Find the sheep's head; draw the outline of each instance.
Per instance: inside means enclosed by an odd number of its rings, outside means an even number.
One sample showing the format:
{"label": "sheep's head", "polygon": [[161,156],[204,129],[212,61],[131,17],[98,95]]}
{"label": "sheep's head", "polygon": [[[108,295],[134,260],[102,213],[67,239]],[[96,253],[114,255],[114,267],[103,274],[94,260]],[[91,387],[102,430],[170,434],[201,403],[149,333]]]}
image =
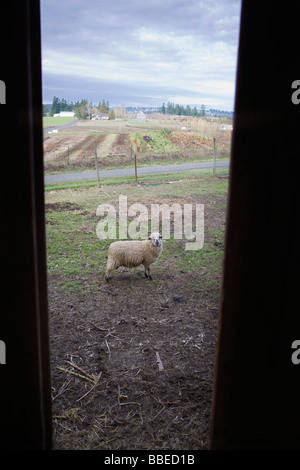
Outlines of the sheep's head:
{"label": "sheep's head", "polygon": [[157,232],[153,232],[148,239],[149,240],[151,241],[154,246],[158,247],[162,246],[162,235],[161,235]]}

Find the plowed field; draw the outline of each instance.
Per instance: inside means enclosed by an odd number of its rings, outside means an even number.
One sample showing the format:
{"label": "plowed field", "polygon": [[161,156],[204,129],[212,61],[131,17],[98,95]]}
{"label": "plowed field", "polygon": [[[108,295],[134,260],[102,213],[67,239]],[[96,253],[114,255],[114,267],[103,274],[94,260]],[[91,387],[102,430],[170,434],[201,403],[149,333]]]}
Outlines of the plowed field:
{"label": "plowed field", "polygon": [[130,157],[130,138],[128,134],[87,134],[81,133],[79,134],[69,134],[65,135],[55,134],[48,138],[44,142],[44,152],[45,170],[57,169],[72,165],[85,166],[94,165],[95,149],[95,143],[100,166],[119,162],[120,157]]}
{"label": "plowed field", "polygon": [[44,158],[46,162],[58,158],[66,158],[68,155],[68,150],[70,159],[76,159],[80,157],[93,157],[95,154],[95,142],[97,146],[97,153],[102,156],[112,155],[127,154],[130,152],[130,144],[129,135],[119,134],[103,134],[97,135],[91,134],[89,135],[83,134],[58,135],[54,135],[44,141]]}
{"label": "plowed field", "polygon": [[231,131],[222,130],[220,124],[206,122],[197,130],[193,130],[190,126],[187,131],[176,129],[167,131],[165,126],[165,137],[174,147],[174,152],[164,152],[159,145],[153,145],[155,141],[154,134],[159,136],[163,130],[158,127],[154,128],[153,122],[149,121],[140,128],[136,129],[130,125],[126,129],[126,122],[120,121],[115,123],[107,121],[105,125],[111,124],[109,131],[96,121],[90,121],[81,123],[45,136],[44,143],[44,153],[45,171],[72,169],[76,171],[77,167],[93,168],[95,164],[95,143],[100,167],[105,167],[131,163],[131,137],[137,133],[143,137],[151,134],[152,138],[149,152],[141,152],[138,156],[140,161],[174,159],[188,160],[192,159],[211,158],[213,151],[213,138],[216,138],[217,156],[225,156],[230,154]]}

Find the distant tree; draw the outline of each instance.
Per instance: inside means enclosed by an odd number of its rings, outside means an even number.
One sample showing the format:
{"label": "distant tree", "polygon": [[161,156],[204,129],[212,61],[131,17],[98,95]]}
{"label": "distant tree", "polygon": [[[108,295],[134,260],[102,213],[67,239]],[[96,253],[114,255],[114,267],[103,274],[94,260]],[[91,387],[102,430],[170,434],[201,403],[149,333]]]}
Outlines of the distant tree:
{"label": "distant tree", "polygon": [[67,111],[68,104],[67,99],[66,101],[63,97],[60,101],[60,111]]}
{"label": "distant tree", "polygon": [[167,113],[170,114],[175,114],[175,107],[173,103],[169,102],[167,104]]}
{"label": "distant tree", "polygon": [[183,105],[176,104],[175,109],[173,114],[175,114],[179,116],[182,115],[186,115],[186,110]]}
{"label": "distant tree", "polygon": [[60,112],[60,99],[58,97],[54,96],[52,103],[52,104],[50,112],[50,116],[52,116]]}
{"label": "distant tree", "polygon": [[115,113],[113,109],[109,112],[109,120],[114,120],[115,118]]}
{"label": "distant tree", "polygon": [[74,105],[73,101],[69,102],[68,101],[67,110],[68,111],[73,111],[74,109]]}
{"label": "distant tree", "polygon": [[99,105],[98,108],[100,113],[107,113],[109,109],[109,105],[108,100],[106,103],[104,99],[103,99],[101,103],[99,101]]}
{"label": "distant tree", "polygon": [[76,103],[75,101],[75,105],[72,101],[70,102],[67,100],[63,98],[61,99],[55,96],[54,96],[50,111],[50,115],[52,116],[61,112],[62,111],[74,111]]}
{"label": "distant tree", "polygon": [[164,102],[163,102],[160,112],[164,114],[167,113],[167,114],[176,115],[180,116],[181,115],[197,117],[201,115],[201,116],[205,116],[205,107],[203,104],[201,107],[201,112],[199,113],[196,107],[196,106],[192,109],[189,104],[185,107],[184,105],[176,104],[169,102],[168,102],[166,107]]}
{"label": "distant tree", "polygon": [[90,108],[91,108],[87,99],[82,99],[80,103],[79,101],[75,103],[75,109],[74,107],[75,116],[79,119],[86,119],[90,114]]}
{"label": "distant tree", "polygon": [[49,110],[48,106],[44,105],[43,106],[43,116],[47,116],[49,114]]}
{"label": "distant tree", "polygon": [[99,102],[99,112],[101,113],[105,113],[106,111],[106,105],[104,100],[102,100],[101,105]]}

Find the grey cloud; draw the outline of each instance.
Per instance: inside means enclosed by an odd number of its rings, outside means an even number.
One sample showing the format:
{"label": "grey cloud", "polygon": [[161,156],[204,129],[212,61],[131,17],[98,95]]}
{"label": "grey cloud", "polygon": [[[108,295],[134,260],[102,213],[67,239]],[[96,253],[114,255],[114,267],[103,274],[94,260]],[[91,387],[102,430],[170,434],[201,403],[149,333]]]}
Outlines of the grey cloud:
{"label": "grey cloud", "polygon": [[[44,62],[43,78],[44,96],[48,99],[63,92],[66,99],[79,99],[85,96],[92,100],[98,100],[98,89],[107,90],[102,95],[110,99],[114,96],[116,101],[123,99],[143,99],[159,104],[170,96],[182,96],[191,97],[201,94],[201,86],[197,94],[192,83],[203,80],[209,81],[234,80],[241,0],[190,0],[186,2],[179,0],[101,0],[41,0],[42,26],[42,55]],[[70,71],[68,77],[64,76],[66,69],[63,65],[63,59],[75,73],[80,68],[81,77],[72,76]],[[155,82],[150,90],[149,85],[153,76],[160,79],[161,83]],[[78,61],[80,67],[72,67],[68,57]],[[114,73],[127,79],[113,80]],[[112,80],[102,80],[111,71]],[[84,71],[80,65],[81,58],[85,59]],[[88,75],[99,76],[99,80],[88,78]],[[145,40],[140,40],[143,32]],[[91,98],[84,91],[89,91]]]}
{"label": "grey cloud", "polygon": [[[161,103],[168,100],[165,88],[158,85],[150,86],[142,82],[129,84],[130,85],[111,80],[93,79],[65,76],[61,75],[58,80],[56,75],[47,74],[43,79],[43,90],[45,98],[44,101],[52,101],[53,96],[59,96],[71,101],[76,101],[77,99],[86,98],[94,103],[97,103],[104,98],[109,100],[112,106],[119,105],[129,106],[134,103],[139,103],[142,105],[156,106]],[[171,83],[168,90],[171,94],[184,93],[184,89],[173,88]]]}
{"label": "grey cloud", "polygon": [[239,15],[240,7],[240,0],[208,0],[204,1],[192,0],[185,2],[181,0],[149,0],[145,2],[138,0],[122,0],[102,1],[92,0],[85,2],[74,0],[42,0],[42,17],[46,18],[42,25],[43,39],[57,47],[80,47],[80,43],[89,43],[92,48],[97,46],[93,42],[93,37],[96,37],[102,47],[109,48],[109,42],[114,40],[125,41],[133,41],[133,31],[139,28],[154,29],[162,33],[172,33],[178,36],[191,34],[200,37],[204,37],[210,41],[217,41],[220,37],[226,42],[236,41],[238,33],[238,23],[236,19]]}

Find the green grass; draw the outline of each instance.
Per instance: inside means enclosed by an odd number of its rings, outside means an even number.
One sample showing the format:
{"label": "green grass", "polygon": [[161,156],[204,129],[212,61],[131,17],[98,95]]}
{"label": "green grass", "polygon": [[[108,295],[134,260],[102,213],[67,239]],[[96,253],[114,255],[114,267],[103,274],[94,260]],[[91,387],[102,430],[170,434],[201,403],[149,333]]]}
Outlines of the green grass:
{"label": "green grass", "polygon": [[66,124],[74,120],[74,117],[43,117],[43,127],[57,126],[61,125]]}
{"label": "green grass", "polygon": [[[139,168],[155,166],[163,166],[171,164],[197,163],[202,162],[212,162],[213,158],[211,155],[200,159],[198,157],[190,158],[186,158],[182,157],[178,158],[166,155],[163,157],[158,156],[153,159],[144,161],[137,159],[137,171],[139,175]],[[44,171],[46,175],[70,173],[73,173],[85,171],[95,171],[95,164],[94,157],[90,157],[85,163],[84,167],[72,162],[69,166],[66,160],[65,166],[61,167],[61,162],[58,163],[57,169],[53,168]],[[121,163],[106,164],[103,166],[101,160],[99,163],[99,167],[100,171],[105,170],[131,168],[134,166],[134,160],[132,159],[122,161]],[[225,155],[217,158],[217,161],[222,161],[231,159],[229,155]],[[223,169],[218,169],[217,173]],[[55,165],[54,160],[51,163]]]}
{"label": "green grass", "polygon": [[[173,181],[189,178],[197,178],[212,175],[212,170],[208,169],[206,170],[191,170],[183,172],[169,173],[163,173],[151,175],[144,175],[138,176],[138,183],[143,184],[163,184],[164,182]],[[91,188],[97,186],[97,179],[93,180],[50,184],[45,184],[45,191],[53,191],[70,189]],[[102,186],[106,186],[124,184],[131,184],[136,182],[134,176],[125,176],[127,177],[109,178],[101,179],[100,184]],[[217,169],[217,176],[224,176],[228,175],[228,168]]]}
{"label": "green grass", "polygon": [[[106,202],[117,203],[119,194],[126,195],[129,200],[141,200],[167,197],[176,201],[176,197],[194,196],[197,202],[201,202],[202,195],[208,198],[221,198],[226,195],[228,188],[228,178],[215,178],[204,177],[195,179],[189,179],[172,184],[140,186],[124,184],[119,186],[107,187],[105,194],[92,187],[79,190],[56,191],[51,193],[46,193],[46,221],[47,263],[49,279],[62,289],[76,292],[80,291],[87,292],[92,289],[99,287],[99,283],[105,283],[103,276],[106,266],[108,248],[112,240],[99,240],[96,234],[96,227],[99,220],[96,216],[96,209],[98,205]],[[213,297],[219,295],[219,281],[223,256],[224,227],[212,229],[205,226],[204,247],[200,250],[189,251],[185,250],[185,241],[172,238],[165,241],[163,253],[156,268],[157,272],[168,271],[172,272],[195,273],[191,276],[186,279],[197,290],[199,286],[199,274],[202,287]]]}
{"label": "green grass", "polygon": [[183,251],[182,256],[178,257],[177,263],[181,270],[186,271],[194,271],[199,269],[199,266],[207,271],[212,272],[218,267],[222,258],[222,251],[220,248],[223,244],[225,231],[224,229],[220,229],[216,231],[206,230],[205,236],[206,240],[204,242],[203,248],[200,250],[191,250]]}
{"label": "green grass", "polygon": [[96,236],[95,228],[97,223],[91,223],[91,217],[83,214],[79,211],[66,211],[54,210],[46,214],[47,252],[47,260],[48,274],[55,278],[58,285],[65,289],[74,290],[79,290],[83,289],[85,285],[90,285],[93,281],[99,272],[99,265],[105,265],[105,260],[106,252],[100,250],[109,245],[106,241],[100,241]]}
{"label": "green grass", "polygon": [[[161,256],[161,261],[167,263],[168,259],[173,259],[174,270],[190,276],[185,282],[194,290],[199,291],[199,279],[200,277],[201,290],[207,292],[210,298],[218,299],[220,291],[220,279],[223,261],[223,251],[225,231],[224,229],[213,230],[205,229],[205,238],[203,247],[199,250],[185,250],[185,241],[172,239],[166,241],[164,245],[164,250]],[[200,276],[191,276],[192,273]]]}
{"label": "green grass", "polygon": [[180,149],[171,142],[168,138],[170,131],[165,129],[161,129],[158,131],[147,131],[146,135],[152,140],[149,143],[144,140],[145,133],[136,132],[130,134],[131,141],[136,143],[139,151],[139,155],[142,156],[149,154],[161,154],[165,155],[180,152]]}

